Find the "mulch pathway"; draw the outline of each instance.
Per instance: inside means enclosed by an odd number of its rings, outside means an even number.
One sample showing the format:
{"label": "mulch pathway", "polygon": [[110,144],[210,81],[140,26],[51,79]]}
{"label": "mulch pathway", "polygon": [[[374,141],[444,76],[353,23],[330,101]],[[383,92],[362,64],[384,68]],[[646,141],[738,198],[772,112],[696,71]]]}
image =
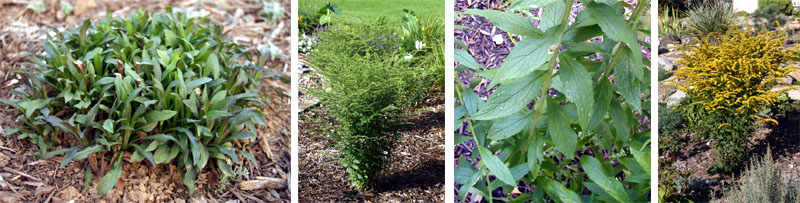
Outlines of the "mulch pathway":
{"label": "mulch pathway", "polygon": [[[39,160],[27,154],[39,149],[26,140],[18,140],[5,134],[6,130],[18,126],[14,119],[19,112],[5,105],[0,105],[0,137],[0,202],[60,202],[72,200],[83,202],[222,202],[233,200],[244,202],[289,202],[290,196],[288,189],[266,189],[246,191],[239,188],[239,183],[259,177],[279,178],[287,182],[290,178],[289,129],[290,108],[288,104],[289,84],[273,80],[263,80],[263,98],[269,101],[262,112],[267,120],[267,127],[259,127],[258,138],[238,143],[234,145],[253,154],[260,164],[254,165],[241,159],[238,166],[249,171],[248,177],[233,178],[225,189],[215,192],[220,186],[218,174],[209,167],[199,175],[195,193],[190,196],[180,177],[180,170],[171,164],[163,164],[153,167],[147,164],[123,164],[123,175],[117,187],[103,196],[96,195],[95,187],[99,178],[95,171],[89,191],[81,192],[83,188],[85,161],[73,161],[64,168],[57,168],[62,157],[58,156],[47,160]],[[87,0],[66,0],[75,6],[75,15],[62,15],[57,1],[46,0],[47,10],[39,15],[25,8],[28,2],[12,1],[0,1],[0,98],[7,99],[13,96],[8,92],[18,86],[19,82],[12,70],[25,68],[25,53],[42,53],[41,40],[46,39],[47,25],[61,30],[71,25],[79,24],[85,19],[97,19],[104,18],[108,9],[114,16],[127,16],[131,12],[141,9],[153,11],[161,11],[168,6],[208,14],[211,21],[225,26],[226,30],[234,30],[228,36],[239,43],[252,47],[261,47],[271,42],[288,54],[290,43],[290,20],[289,16],[290,0],[279,0],[285,9],[284,17],[273,23],[266,22],[257,13],[261,8],[259,4],[243,0],[230,0],[218,3],[189,1],[136,1],[128,0],[111,2]],[[288,58],[271,62],[267,65],[273,72],[289,77],[289,62]]]}
{"label": "mulch pathway", "polygon": [[444,102],[442,90],[437,90],[418,107],[410,109],[405,112],[409,117],[403,122],[410,122],[397,129],[400,137],[392,156],[392,163],[387,170],[387,174],[379,179],[376,188],[369,191],[362,191],[357,189],[350,184],[346,170],[334,158],[337,151],[335,147],[335,141],[331,140],[331,133],[338,128],[331,123],[332,118],[324,112],[323,107],[310,107],[299,116],[298,124],[300,129],[299,142],[299,202],[344,202],[351,201],[374,202],[444,202],[444,172],[445,168],[444,153],[445,144],[444,125]]}

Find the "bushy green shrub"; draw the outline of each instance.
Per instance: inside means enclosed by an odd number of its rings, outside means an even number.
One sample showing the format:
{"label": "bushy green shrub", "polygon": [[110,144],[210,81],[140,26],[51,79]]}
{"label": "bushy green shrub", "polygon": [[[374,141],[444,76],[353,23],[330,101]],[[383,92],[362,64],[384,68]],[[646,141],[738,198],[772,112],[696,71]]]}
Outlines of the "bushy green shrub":
{"label": "bushy green shrub", "polygon": [[440,19],[429,17],[425,17],[420,21],[422,34],[422,41],[425,46],[417,53],[414,54],[420,57],[419,64],[426,69],[425,73],[428,75],[423,78],[432,78],[433,84],[440,87],[444,87],[445,66],[444,53],[444,36],[445,32],[444,27],[444,22]]}
{"label": "bushy green shrub", "polygon": [[662,81],[666,79],[667,79],[672,76],[672,73],[668,71],[663,69],[664,68],[659,68],[658,71],[658,81]]}
{"label": "bushy green shrub", "polygon": [[342,128],[334,134],[337,142],[336,146],[340,149],[338,159],[347,169],[351,181],[356,187],[364,189],[371,187],[387,166],[397,138],[393,128],[400,115],[399,109],[406,106],[411,101],[404,101],[409,91],[413,91],[415,78],[419,70],[413,66],[413,61],[401,58],[398,40],[385,20],[353,25],[334,25],[317,35],[320,39],[314,50],[309,53],[309,63],[322,77],[323,85],[310,93],[320,98],[327,111],[336,118],[335,122]]}
{"label": "bushy green shrub", "polygon": [[758,0],[758,9],[764,9],[770,7],[774,7],[781,13],[788,15],[792,14],[792,12],[794,9],[794,5],[792,4],[792,0]]}
{"label": "bushy green shrub", "polygon": [[735,21],[736,13],[733,9],[732,5],[728,2],[722,1],[713,1],[694,5],[687,13],[689,32],[694,35],[701,38],[710,35],[717,35],[724,34],[729,28],[738,26]]}
{"label": "bushy green shrub", "polygon": [[773,30],[779,26],[786,24],[786,18],[780,15],[780,11],[777,7],[769,5],[771,6],[761,7],[753,13],[752,18],[754,25],[755,30]]}
{"label": "bushy green shrub", "polygon": [[800,202],[800,181],[790,176],[781,175],[781,167],[772,159],[771,151],[768,147],[765,156],[759,160],[752,162],[748,168],[742,175],[738,184],[731,191],[726,194],[726,201],[739,203],[754,202],[794,203]]}
{"label": "bushy green shrub", "polygon": [[[237,151],[255,163],[253,156],[243,151],[233,148],[232,141],[254,137],[255,125],[265,125],[266,121],[256,107],[264,103],[259,99],[257,83],[268,70],[263,68],[268,58],[269,51],[262,52],[255,63],[244,61],[254,59],[246,48],[224,38],[222,26],[208,24],[206,18],[189,18],[168,8],[165,14],[152,14],[148,12],[133,12],[128,20],[117,18],[102,19],[96,24],[87,21],[80,27],[61,32],[43,43],[45,54],[31,57],[30,69],[18,69],[13,72],[24,76],[23,84],[12,91],[19,99],[2,101],[23,113],[15,119],[23,124],[21,128],[13,130],[7,134],[19,133],[18,139],[26,138],[39,146],[40,151],[32,153],[43,160],[64,153],[61,168],[72,160],[80,160],[96,156],[102,161],[111,160],[111,168],[100,181],[97,188],[99,194],[104,194],[115,185],[122,172],[123,153],[133,153],[129,160],[136,162],[147,159],[150,164],[173,163],[181,169],[184,184],[193,192],[196,176],[207,166],[214,166],[219,172],[232,176],[231,164],[238,163]],[[54,140],[69,140],[60,148],[52,150]],[[87,164],[87,175],[92,171]]]}
{"label": "bushy green shrub", "polygon": [[678,112],[674,112],[672,108],[668,108],[665,104],[659,104],[659,118],[658,122],[659,134],[659,148],[660,152],[670,153],[675,152],[683,148],[686,144],[686,140],[683,140],[676,132],[683,127],[683,121],[680,114]]}
{"label": "bushy green shrub", "polygon": [[747,147],[747,137],[755,124],[765,122],[778,123],[773,119],[760,117],[759,113],[775,104],[781,95],[787,91],[797,87],[789,87],[773,90],[780,79],[797,70],[797,66],[789,64],[800,51],[796,48],[786,48],[781,45],[786,36],[784,32],[760,32],[733,28],[718,37],[707,36],[694,45],[688,45],[680,47],[683,53],[681,59],[676,63],[680,68],[673,72],[675,77],[666,81],[670,85],[687,94],[685,110],[684,118],[704,135],[714,140],[718,163],[711,169],[720,172],[732,172],[739,168],[743,160],[743,154]]}

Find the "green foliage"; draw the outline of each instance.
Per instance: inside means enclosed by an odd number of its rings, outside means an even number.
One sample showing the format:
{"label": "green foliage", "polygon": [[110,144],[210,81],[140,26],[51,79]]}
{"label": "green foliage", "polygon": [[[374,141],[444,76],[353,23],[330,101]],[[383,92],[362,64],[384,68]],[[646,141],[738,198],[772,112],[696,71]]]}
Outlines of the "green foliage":
{"label": "green foliage", "polygon": [[758,8],[759,10],[768,8],[769,7],[775,7],[778,11],[779,12],[788,15],[792,14],[792,12],[794,9],[794,5],[792,4],[792,0],[758,0]]}
{"label": "green foliage", "polygon": [[800,202],[800,181],[790,176],[782,175],[782,170],[780,165],[773,160],[771,151],[768,147],[765,156],[759,160],[753,161],[740,178],[741,181],[731,191],[726,194],[726,198],[728,202],[770,202],[787,203]]}
{"label": "green foliage", "polygon": [[667,79],[672,76],[672,73],[668,71],[663,69],[664,68],[659,68],[658,71],[658,81],[662,81],[666,79]]}
{"label": "green foliage", "polygon": [[712,1],[700,4],[695,4],[687,13],[688,17],[688,25],[690,29],[689,32],[698,37],[705,37],[711,35],[719,35],[723,34],[732,27],[738,27],[738,25],[735,21],[736,14],[732,7],[731,3],[723,1]]}
{"label": "green foliage", "polygon": [[386,20],[380,19],[371,23],[352,25],[332,25],[323,32],[318,32],[319,41],[314,50],[309,53],[309,63],[322,77],[321,83],[325,85],[312,90],[311,94],[321,99],[321,103],[330,114],[336,119],[335,124],[342,126],[334,134],[336,145],[339,149],[338,158],[340,163],[347,168],[351,182],[358,188],[365,189],[372,187],[388,165],[397,136],[394,130],[403,108],[408,107],[412,101],[408,95],[416,90],[420,68],[413,65],[415,61],[402,59],[399,39],[394,36],[394,29],[387,24]]}
{"label": "green foliage", "polygon": [[677,37],[678,39],[682,39],[687,30],[685,26],[678,17],[680,15],[678,10],[666,8],[660,12],[662,16],[659,16],[658,23],[659,37],[663,37],[663,36],[668,34]]}
{"label": "green foliage", "polygon": [[[206,18],[189,18],[168,8],[166,13],[133,12],[128,20],[108,17],[95,23],[85,21],[82,26],[58,33],[42,43],[46,54],[30,57],[30,69],[20,69],[13,71],[23,76],[22,85],[12,91],[19,99],[2,101],[23,113],[15,119],[24,125],[10,134],[18,133],[17,139],[28,139],[39,146],[39,151],[32,154],[42,159],[64,154],[61,168],[72,160],[83,160],[90,156],[111,155],[107,157],[98,157],[100,161],[114,160],[111,169],[97,184],[98,193],[103,194],[112,188],[122,174],[122,153],[132,153],[129,161],[138,162],[145,159],[152,165],[164,163],[173,164],[181,168],[184,183],[193,193],[196,176],[209,165],[225,175],[232,175],[231,165],[240,162],[237,153],[255,163],[252,155],[233,148],[233,141],[254,137],[255,125],[265,125],[266,121],[256,107],[264,104],[259,98],[257,84],[269,70],[262,68],[269,59],[270,50],[265,50],[254,58],[244,47],[224,38],[221,26],[208,23]],[[68,140],[62,148],[52,149],[55,140]],[[87,187],[91,176],[87,168],[86,181]],[[257,61],[243,63],[243,59]]]}
{"label": "green foliage", "polygon": [[672,110],[672,108],[668,108],[665,104],[659,104],[659,122],[658,126],[659,130],[659,151],[663,153],[672,153],[684,148],[686,144],[687,140],[686,140],[676,133],[683,127],[683,121],[680,114]]}
{"label": "green foliage", "polygon": [[757,30],[773,30],[781,25],[786,24],[786,18],[780,15],[780,11],[777,7],[770,5],[771,6],[761,7],[753,13],[752,18],[753,16],[754,28]]}
{"label": "green foliage", "polygon": [[708,36],[700,40],[698,44],[682,46],[683,55],[676,64],[681,67],[675,71],[673,79],[665,81],[668,85],[686,93],[688,103],[684,112],[693,114],[683,114],[689,124],[700,130],[701,136],[706,136],[714,140],[718,163],[709,170],[719,172],[733,172],[739,169],[743,160],[744,153],[747,149],[747,138],[754,127],[753,118],[759,123],[766,122],[778,123],[773,119],[760,117],[759,114],[776,103],[782,94],[797,87],[793,86],[773,90],[781,78],[798,69],[795,65],[791,65],[794,56],[800,52],[797,48],[785,48],[782,44],[786,36],[784,32],[758,32],[734,28],[717,37]]}
{"label": "green foliage", "polygon": [[[455,92],[459,102],[455,107],[455,123],[466,123],[480,156],[477,169],[468,164],[456,168],[454,181],[462,185],[457,196],[463,200],[468,193],[483,196],[488,203],[495,200],[521,202],[549,199],[558,202],[577,202],[589,200],[616,202],[633,202],[650,201],[650,131],[639,120],[650,115],[649,103],[641,97],[641,92],[649,92],[649,77],[644,65],[650,63],[642,58],[640,45],[650,46],[636,38],[642,29],[639,20],[648,1],[639,2],[628,20],[623,16],[621,4],[608,4],[596,2],[584,2],[585,9],[580,11],[578,20],[571,25],[567,23],[573,0],[529,1],[514,1],[506,12],[493,10],[468,10],[463,13],[486,18],[501,30],[522,36],[500,67],[486,71],[465,51],[457,49],[454,55],[459,64],[457,71],[472,69],[477,71],[472,74],[491,80],[490,88],[500,84],[486,102],[479,98],[475,92],[457,82]],[[529,9],[531,4],[544,7],[541,29],[532,25],[529,20],[514,11]],[[492,192],[498,189],[507,194],[523,183],[534,187],[535,192],[515,196],[493,197]],[[608,59],[601,62],[586,59],[598,52]],[[601,36],[605,37],[603,42],[592,42],[587,40]],[[466,141],[456,134],[456,144]],[[614,84],[607,78],[613,74],[615,79]],[[465,49],[463,42],[456,42]]]}
{"label": "green foliage", "polygon": [[300,33],[308,33],[320,28],[328,25],[333,24],[333,14],[341,14],[342,11],[340,7],[330,2],[327,2],[318,9],[312,8],[300,9],[298,19],[299,25],[298,25]]}

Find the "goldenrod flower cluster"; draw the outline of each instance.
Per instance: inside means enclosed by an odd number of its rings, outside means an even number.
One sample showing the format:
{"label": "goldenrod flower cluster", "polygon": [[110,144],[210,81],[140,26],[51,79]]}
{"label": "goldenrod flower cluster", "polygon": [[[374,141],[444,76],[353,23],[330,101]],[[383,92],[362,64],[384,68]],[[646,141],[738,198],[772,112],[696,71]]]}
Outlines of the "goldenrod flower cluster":
{"label": "goldenrod flower cluster", "polygon": [[[784,48],[782,43],[787,35],[782,31],[761,32],[732,28],[723,35],[713,35],[698,40],[698,44],[680,46],[683,56],[676,63],[680,68],[672,73],[677,76],[667,81],[668,85],[686,93],[694,102],[689,105],[702,105],[708,113],[722,110],[731,111],[732,115],[754,117],[760,122],[777,122],[771,119],[760,120],[756,115],[760,111],[776,103],[781,95],[797,86],[776,87],[781,79],[794,71],[798,71],[796,65],[786,63],[792,61],[792,57],[800,53],[797,48]],[[727,126],[721,123],[718,128]]]}

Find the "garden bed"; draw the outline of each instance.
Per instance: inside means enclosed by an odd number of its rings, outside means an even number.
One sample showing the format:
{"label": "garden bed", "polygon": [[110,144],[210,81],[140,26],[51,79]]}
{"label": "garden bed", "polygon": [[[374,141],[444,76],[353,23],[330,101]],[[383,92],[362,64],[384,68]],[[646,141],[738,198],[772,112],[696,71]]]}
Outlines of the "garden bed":
{"label": "garden bed", "polygon": [[321,202],[332,201],[336,202],[353,201],[384,202],[440,202],[444,201],[444,147],[444,104],[442,90],[435,91],[432,97],[426,98],[417,108],[409,109],[403,113],[410,115],[403,126],[398,129],[400,139],[391,159],[391,165],[387,170],[387,175],[379,179],[376,187],[369,191],[361,191],[355,188],[348,182],[346,170],[330,155],[337,153],[334,147],[335,143],[328,132],[338,129],[331,122],[332,118],[319,108],[312,107],[300,114],[298,124],[300,131],[299,140],[300,146],[298,159],[301,170],[299,174],[299,191],[302,191],[299,197],[301,202]]}
{"label": "garden bed", "polygon": [[[258,136],[253,142],[242,142],[234,146],[254,155],[259,164],[246,163],[241,166],[249,172],[249,178],[232,178],[225,189],[220,189],[220,179],[215,170],[204,170],[199,176],[196,190],[192,196],[181,181],[180,169],[171,164],[162,164],[155,167],[143,163],[123,164],[123,175],[115,188],[105,195],[96,195],[95,184],[110,166],[100,163],[100,171],[92,171],[95,176],[89,190],[82,193],[84,185],[84,162],[74,161],[63,168],[57,168],[62,158],[58,156],[45,160],[40,160],[28,154],[39,149],[28,141],[19,140],[5,134],[7,130],[18,126],[14,119],[19,112],[5,105],[0,105],[0,154],[0,202],[58,202],[76,200],[83,202],[195,202],[239,200],[243,202],[289,202],[289,188],[275,189],[241,190],[240,185],[243,181],[254,180],[258,177],[277,178],[287,183],[290,177],[289,132],[289,107],[288,102],[289,84],[274,80],[262,80],[262,98],[269,101],[262,112],[267,121],[267,126],[259,127]],[[170,7],[209,16],[211,22],[225,26],[225,30],[236,30],[227,36],[242,45],[261,47],[271,42],[285,53],[289,51],[289,20],[288,9],[291,1],[285,0],[279,2],[287,10],[281,19],[273,23],[266,22],[258,13],[261,9],[260,3],[245,1],[228,1],[224,3],[196,3],[192,1],[165,2],[161,1],[136,1],[104,2],[88,0],[69,1],[75,10],[72,15],[64,15],[59,6],[50,6],[54,1],[45,2],[46,10],[40,14],[25,9],[28,4],[5,0],[0,8],[0,49],[0,98],[7,99],[11,97],[9,91],[18,86],[19,82],[12,70],[26,67],[27,60],[24,54],[29,52],[38,53],[42,52],[41,40],[45,39],[48,25],[60,30],[80,23],[85,19],[95,20],[105,18],[107,9],[113,17],[125,16],[134,11],[141,9],[157,12]],[[268,64],[272,72],[288,77],[289,65],[287,59],[273,61]],[[131,153],[125,153],[123,159],[128,160]]]}

